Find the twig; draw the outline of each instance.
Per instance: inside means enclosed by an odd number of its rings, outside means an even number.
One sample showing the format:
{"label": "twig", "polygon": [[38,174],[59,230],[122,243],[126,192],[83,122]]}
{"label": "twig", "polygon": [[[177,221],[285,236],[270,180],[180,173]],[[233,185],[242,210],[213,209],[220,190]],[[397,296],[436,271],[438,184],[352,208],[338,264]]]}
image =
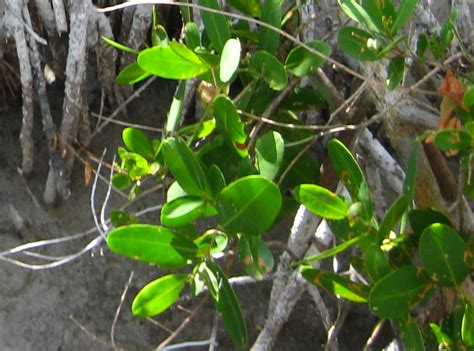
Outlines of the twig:
{"label": "twig", "polygon": [[153,324],[164,330],[170,334],[174,333],[172,332],[174,331],[170,329],[160,322],[152,318],[149,317],[145,319],[147,320]]}
{"label": "twig", "polygon": [[73,323],[77,326],[94,342],[99,342],[106,346],[110,346],[106,341],[99,337],[89,330],[83,325],[72,315],[70,315],[69,318]]}
{"label": "twig", "polygon": [[[112,187],[112,182],[114,167],[112,166],[110,170],[110,174],[107,191],[101,210],[101,222],[102,228],[106,233],[109,229],[105,221],[105,212],[110,195]],[[116,157],[115,154],[111,165],[115,165],[115,161]],[[96,174],[98,173],[100,172],[96,172]]]}
{"label": "twig", "polygon": [[119,304],[116,311],[111,328],[110,336],[111,338],[111,342],[114,349],[116,349],[115,338],[115,329],[118,319],[121,310],[127,293],[130,285],[133,278],[134,272],[132,271],[122,293]]}
{"label": "twig", "polygon": [[209,341],[209,351],[214,351],[216,346],[216,341],[218,328],[219,322],[219,316],[217,312],[216,311],[214,318],[214,320],[211,335]]}
{"label": "twig", "polygon": [[96,118],[100,121],[102,120],[119,125],[121,125],[127,127],[132,127],[137,129],[146,130],[154,132],[158,132],[160,133],[164,130],[161,128],[153,127],[144,125],[127,122],[111,118],[112,117],[107,117],[103,116],[100,112],[99,114],[92,112],[91,115]]}
{"label": "twig", "polygon": [[205,305],[208,301],[208,295],[207,295],[202,298],[198,304],[193,310],[191,314],[185,318],[175,331],[162,342],[160,343],[156,349],[156,351],[162,351],[170,342],[176,338],[179,334],[194,318],[197,314]]}
{"label": "twig", "polygon": [[106,149],[104,149],[96,172],[95,175],[90,198],[90,205],[94,222],[99,232],[103,237],[105,239],[106,235],[105,233],[100,226],[99,223],[96,212],[95,211],[95,196],[98,178],[98,176],[100,173],[103,158],[104,158],[106,151]]}

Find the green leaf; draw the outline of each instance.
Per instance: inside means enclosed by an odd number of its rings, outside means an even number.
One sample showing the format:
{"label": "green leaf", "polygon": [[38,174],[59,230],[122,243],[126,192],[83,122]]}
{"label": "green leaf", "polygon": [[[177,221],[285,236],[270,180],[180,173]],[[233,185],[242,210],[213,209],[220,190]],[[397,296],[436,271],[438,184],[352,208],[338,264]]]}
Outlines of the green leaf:
{"label": "green leaf", "polygon": [[325,288],[333,294],[347,300],[359,303],[365,303],[368,301],[369,291],[370,291],[368,287],[362,284],[354,282],[346,278],[344,278],[333,272],[315,269],[309,266],[302,266],[300,270],[303,277],[312,284]]}
{"label": "green leaf", "polygon": [[[263,5],[262,12],[261,21],[262,21],[279,29],[281,28],[281,15],[283,0],[265,0]],[[260,31],[259,40],[259,49],[264,50],[270,54],[274,55],[279,45],[279,39],[280,35],[275,31],[269,28],[265,27],[261,27],[259,31]]]}
{"label": "green leaf", "polygon": [[169,44],[172,50],[180,56],[187,61],[200,65],[203,64],[198,55],[197,55],[185,45],[176,41],[177,40],[174,40]]}
{"label": "green leaf", "polygon": [[465,310],[462,322],[462,326],[461,333],[463,342],[467,345],[471,347],[474,346],[474,306],[472,303],[466,302]]}
{"label": "green leaf", "polygon": [[165,129],[166,134],[171,134],[176,132],[181,123],[183,116],[183,103],[185,95],[186,87],[186,81],[179,81],[178,85],[175,92],[171,105],[168,112]]}
{"label": "green leaf", "polygon": [[390,273],[391,269],[390,268],[388,259],[385,253],[381,249],[378,245],[373,244],[364,249],[363,258],[365,265],[365,267],[369,275],[373,282],[376,282],[382,278],[386,275]]}
{"label": "green leaf", "polygon": [[201,46],[200,39],[200,34],[199,29],[196,23],[194,22],[187,22],[185,26],[185,40],[188,47],[193,50],[196,48]]}
{"label": "green leaf", "polygon": [[132,54],[138,54],[138,51],[128,47],[113,40],[101,35],[101,38],[108,44],[114,47],[119,50]]}
{"label": "green leaf", "polygon": [[200,161],[186,144],[180,138],[168,137],[163,142],[163,154],[167,164],[176,180],[184,191],[189,195],[201,196],[204,194],[212,194],[210,190],[206,173]]}
{"label": "green leaf", "polygon": [[452,226],[450,221],[446,215],[434,209],[414,209],[409,212],[409,221],[415,235],[419,237],[426,228],[435,223],[439,223],[447,225]]}
{"label": "green leaf", "polygon": [[272,225],[279,212],[282,200],[280,192],[278,188],[273,182],[262,176],[251,175],[242,178],[230,184],[222,190],[217,200],[217,205],[219,222],[224,229],[231,233],[241,233],[258,235]]}
{"label": "green leaf", "polygon": [[117,228],[111,231],[107,237],[107,244],[112,251],[118,254],[145,262],[159,265],[164,268],[173,268],[185,266],[188,259],[195,258],[197,251],[197,246],[191,241],[185,237],[177,234],[166,228],[154,225],[140,224],[134,224]]}
{"label": "green leaf", "polygon": [[[208,289],[208,290],[215,301],[219,301],[219,282],[216,276],[212,270],[208,266],[205,261],[196,267],[196,272],[195,283],[198,277]],[[195,294],[199,293],[197,290]]]}
{"label": "green leaf", "polygon": [[228,238],[227,234],[219,230],[211,229],[206,231],[203,235],[194,240],[195,244],[199,247],[200,252],[208,252],[211,254],[222,252],[226,247],[228,242]]}
{"label": "green leaf", "polygon": [[169,44],[169,40],[168,35],[165,28],[161,25],[158,25],[154,24],[153,23],[151,32],[152,46],[158,46],[162,45],[165,46]]}
{"label": "green leaf", "polygon": [[[302,47],[297,47],[292,49],[288,55],[285,64],[286,68],[295,75],[299,77],[302,77],[317,69],[325,62],[324,58],[317,56],[311,53]],[[306,44],[322,54],[326,56],[331,56],[331,47],[327,43],[320,41],[311,41],[306,43]]]}
{"label": "green leaf", "polygon": [[229,82],[234,75],[237,70],[239,66],[240,61],[241,49],[240,41],[237,39],[229,39],[226,43],[223,49],[220,60],[219,77],[222,82],[225,83]]}
{"label": "green leaf", "polygon": [[129,150],[138,154],[146,158],[153,158],[153,153],[152,146],[149,140],[143,132],[137,129],[133,128],[125,128],[122,133],[122,136],[124,143]]}
{"label": "green leaf", "polygon": [[256,51],[251,57],[249,63],[249,73],[255,78],[263,78],[268,85],[274,90],[281,90],[287,85],[288,81],[288,77],[286,72],[283,66],[278,59],[274,56],[265,51]]}
{"label": "green leaf", "polygon": [[405,350],[416,351],[425,351],[424,341],[422,335],[416,322],[411,316],[407,319],[398,320],[397,324],[404,347]]}
{"label": "green leaf", "polygon": [[405,66],[405,57],[401,56],[398,56],[391,59],[388,68],[388,86],[389,90],[393,90],[399,85],[402,80],[404,72]]}
{"label": "green leaf", "polygon": [[419,301],[423,299],[431,287],[430,279],[423,273],[418,273],[416,267],[412,266],[403,266],[393,272],[388,274],[378,281],[372,289],[369,298],[369,307],[374,314],[382,318],[402,319],[407,317],[410,309],[414,305]]}
{"label": "green leaf", "polygon": [[342,219],[346,217],[348,209],[348,207],[344,201],[336,194],[325,188],[317,185],[309,184],[303,184],[294,189],[294,195],[297,201],[304,205],[309,210],[319,216],[326,219]]}
{"label": "green leaf", "polygon": [[265,243],[256,237],[242,236],[239,241],[238,246],[239,257],[244,269],[247,274],[255,279],[259,280],[272,271],[274,264],[273,256],[271,251]]}
{"label": "green leaf", "polygon": [[176,227],[191,223],[196,219],[204,215],[207,206],[205,202],[199,197],[191,196],[186,197],[181,197],[165,204],[161,211],[161,223],[166,226],[172,227]]}
{"label": "green leaf", "polygon": [[[206,33],[210,40],[213,46],[218,53],[221,53],[223,49],[225,44],[231,37],[229,25],[225,17],[221,14],[215,13],[211,13],[207,11],[201,11],[201,16],[204,23]],[[208,7],[217,10],[222,10],[217,0],[198,0],[198,4],[202,6]]]}
{"label": "green leaf", "polygon": [[171,202],[176,199],[179,198],[188,196],[188,195],[181,187],[177,181],[173,181],[175,182],[172,182],[167,191],[166,202]]}
{"label": "green leaf", "polygon": [[261,175],[266,177],[269,179],[274,180],[280,171],[283,160],[284,152],[284,141],[281,135],[275,131],[269,131],[257,139],[255,148],[256,156],[256,161],[257,167]]}
{"label": "green leaf", "polygon": [[413,13],[416,8],[418,0],[401,0],[400,8],[396,11],[396,15],[391,30],[392,35],[396,35],[399,29],[403,27],[408,20],[409,20]]}
{"label": "green leaf", "polygon": [[248,151],[245,145],[247,140],[247,136],[245,132],[245,126],[241,121],[233,102],[226,95],[220,94],[214,98],[213,106],[217,127],[228,145],[236,151],[241,157],[245,157],[248,155]]}
{"label": "green leaf", "polygon": [[128,212],[117,210],[112,210],[110,214],[110,219],[114,227],[118,227],[126,225],[133,224],[137,223],[137,220],[135,216],[128,213]]}
{"label": "green leaf", "polygon": [[435,335],[438,344],[447,347],[452,346],[453,342],[449,336],[436,324],[435,323],[431,323],[429,324],[432,330]]}
{"label": "green leaf", "polygon": [[361,24],[365,26],[372,31],[376,32],[380,32],[380,29],[365,10],[364,8],[359,5],[357,1],[353,0],[337,0],[341,8],[346,14],[348,16]]}
{"label": "green leaf", "polygon": [[141,69],[139,65],[135,62],[124,67],[116,77],[116,82],[120,84],[127,84],[132,85],[141,81],[152,75],[146,72]]}
{"label": "green leaf", "polygon": [[408,201],[405,195],[402,195],[392,204],[386,213],[380,225],[379,230],[377,234],[377,238],[376,242],[379,244],[388,237],[390,233],[395,227],[409,207]]}
{"label": "green leaf", "polygon": [[248,340],[247,330],[237,298],[235,293],[224,274],[216,263],[212,262],[208,262],[207,265],[217,278],[219,290],[218,293],[219,299],[217,301],[214,297],[214,302],[218,311],[220,312],[225,328],[232,340],[238,347],[244,347]]}
{"label": "green leaf", "polygon": [[474,87],[470,87],[466,92],[464,95],[463,100],[463,102],[465,106],[470,107],[474,105]]}
{"label": "green leaf", "polygon": [[252,17],[258,17],[258,19],[261,15],[261,8],[260,1],[256,0],[228,0],[226,3],[230,4],[231,6],[240,11]]}
{"label": "green leaf", "polygon": [[337,40],[339,45],[342,49],[344,51],[358,60],[367,61],[373,61],[379,59],[379,53],[381,44],[376,38],[366,31],[350,26],[344,26],[338,33]]}
{"label": "green leaf", "polygon": [[420,256],[426,271],[432,280],[444,286],[454,287],[458,286],[462,283],[469,272],[469,268],[464,260],[465,253],[467,249],[467,245],[456,231],[447,225],[436,223],[426,228],[422,234],[419,243],[419,248]]}
{"label": "green leaf", "polygon": [[208,71],[209,68],[203,62],[190,61],[182,56],[169,46],[158,46],[142,50],[138,56],[137,62],[141,69],[146,72],[163,78],[179,80],[194,78]]}
{"label": "green leaf", "polygon": [[112,178],[112,185],[116,188],[122,190],[123,190],[129,187],[132,181],[128,175],[127,174],[119,173],[115,173]]}
{"label": "green leaf", "polygon": [[143,318],[155,316],[161,313],[170,307],[179,297],[186,281],[189,275],[184,274],[170,274],[164,276],[149,283],[143,287],[134,299],[132,306],[132,311],[134,316]]}
{"label": "green leaf", "polygon": [[222,172],[219,167],[215,164],[212,164],[209,168],[209,178],[213,194],[214,194],[216,198],[220,192],[224,189],[226,185],[226,181],[224,176]]}
{"label": "green leaf", "polygon": [[472,140],[471,136],[467,132],[463,130],[449,129],[445,129],[436,133],[434,140],[435,145],[443,151],[447,152],[450,151],[462,151],[469,148],[471,144]]}
{"label": "green leaf", "polygon": [[[373,24],[377,29],[377,33],[384,34],[386,26],[384,25],[384,21],[387,21],[387,19],[384,15],[381,7],[382,5],[379,0],[362,0],[362,7],[370,18]],[[382,3],[390,2],[392,1],[382,1]]]}
{"label": "green leaf", "polygon": [[362,204],[364,212],[364,218],[367,220],[372,220],[373,205],[365,178],[359,165],[350,152],[343,143],[336,139],[331,139],[327,145],[329,157],[334,168],[339,178],[347,188],[353,198],[358,199]]}

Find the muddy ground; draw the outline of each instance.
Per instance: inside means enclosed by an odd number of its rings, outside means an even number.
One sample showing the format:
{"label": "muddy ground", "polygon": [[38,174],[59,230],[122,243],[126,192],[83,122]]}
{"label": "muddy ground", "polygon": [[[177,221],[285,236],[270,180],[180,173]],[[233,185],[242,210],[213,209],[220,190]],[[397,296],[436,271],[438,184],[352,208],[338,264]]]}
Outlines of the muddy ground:
{"label": "muddy ground", "polygon": [[[151,350],[169,335],[167,331],[148,320],[137,320],[130,312],[131,301],[142,285],[162,273],[157,268],[122,258],[112,253],[104,246],[85,254],[73,262],[57,268],[35,271],[18,267],[8,262],[0,261],[0,350],[108,350],[113,349],[110,336],[113,320],[124,288],[133,270],[134,274],[116,325],[115,334],[116,347],[127,350]],[[5,212],[0,212],[0,250],[6,250],[25,242],[57,238],[85,231],[94,226],[90,203],[91,186],[84,187],[83,165],[76,162],[72,182],[72,197],[53,208],[48,208],[41,202],[47,171],[47,153],[39,112],[35,117],[35,167],[33,175],[27,179],[22,178],[17,171],[21,158],[18,138],[21,126],[21,99],[10,98],[0,104],[0,191],[8,195],[11,203],[26,221],[29,237],[22,238]],[[309,295],[304,295],[281,333],[275,346],[275,350],[319,350],[326,337],[319,315]],[[130,122],[161,126],[174,89],[168,82],[158,81],[130,106]],[[235,287],[247,321],[251,344],[264,324],[271,287],[271,280]],[[340,350],[360,349],[368,335],[372,320],[368,320],[363,308],[352,308],[340,333]],[[174,342],[207,340],[211,335],[216,312],[210,301]],[[122,126],[110,125],[93,141],[90,150],[100,155],[104,147],[108,149],[104,160],[110,162],[120,142]],[[174,330],[187,316],[188,312],[200,301],[187,293],[178,305],[157,319],[170,330]],[[81,239],[64,243],[40,252],[57,255],[65,255],[79,251],[98,235],[94,233]],[[61,116],[61,88],[60,84],[51,89],[54,117]],[[132,207],[135,211],[160,203],[160,193],[153,193]],[[219,324],[217,339],[217,350],[231,350],[235,349]],[[286,241],[289,222],[268,235],[267,239]],[[121,207],[127,200],[113,193],[109,209]],[[99,206],[108,186],[103,182],[99,182],[97,196]],[[155,223],[159,215],[155,213],[141,220]],[[23,260],[35,261],[24,256],[17,256]],[[193,350],[208,349],[195,346]],[[276,248],[275,257],[280,253]]]}

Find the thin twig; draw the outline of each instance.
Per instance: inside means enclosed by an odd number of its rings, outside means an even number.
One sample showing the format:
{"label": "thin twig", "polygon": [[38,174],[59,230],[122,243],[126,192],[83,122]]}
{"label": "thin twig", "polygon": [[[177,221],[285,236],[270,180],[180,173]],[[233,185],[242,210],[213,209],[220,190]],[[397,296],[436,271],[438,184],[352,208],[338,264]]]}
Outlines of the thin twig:
{"label": "thin twig", "polygon": [[110,336],[111,338],[111,342],[114,349],[116,349],[115,338],[115,329],[118,319],[121,310],[127,293],[133,278],[134,272],[132,271],[122,293],[119,304],[116,311],[111,328]]}
{"label": "thin twig", "polygon": [[114,124],[121,125],[127,127],[132,127],[138,129],[161,133],[164,130],[161,128],[153,127],[140,124],[132,123],[119,120],[115,119],[111,117],[106,117],[100,114],[92,112],[91,113],[92,116],[97,118],[99,121],[102,120],[107,121]]}
{"label": "thin twig", "polygon": [[73,323],[77,326],[94,342],[99,342],[106,346],[110,346],[108,343],[101,338],[99,337],[89,330],[82,324],[72,315],[70,315],[69,318]]}
{"label": "thin twig", "polygon": [[95,211],[95,196],[98,178],[102,165],[102,161],[105,155],[106,151],[106,149],[104,149],[96,172],[92,188],[90,199],[90,205],[94,222],[99,232],[103,237],[105,239],[106,235],[105,233],[100,226],[99,223],[96,212]]}
{"label": "thin twig", "polygon": [[[102,230],[106,233],[109,229],[106,223],[105,222],[105,212],[110,195],[112,186],[112,179],[113,175],[114,167],[111,167],[110,171],[110,175],[108,185],[107,191],[101,210],[101,217],[100,215],[101,220]],[[116,157],[114,154],[112,165],[115,165],[115,161]]]}

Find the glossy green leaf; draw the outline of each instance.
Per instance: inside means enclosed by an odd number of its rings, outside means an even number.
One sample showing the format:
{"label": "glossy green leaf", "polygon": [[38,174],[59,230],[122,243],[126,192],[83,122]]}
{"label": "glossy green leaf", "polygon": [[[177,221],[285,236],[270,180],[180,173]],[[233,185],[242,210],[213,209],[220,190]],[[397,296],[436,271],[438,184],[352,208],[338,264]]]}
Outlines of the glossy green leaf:
{"label": "glossy green leaf", "polygon": [[197,246],[190,240],[183,236],[177,234],[166,228],[154,225],[140,224],[132,224],[134,225],[123,226],[112,230],[107,237],[107,244],[112,251],[118,254],[134,259],[154,264],[158,264],[164,268],[170,268],[181,267],[186,265],[188,259],[195,258],[197,251]]}
{"label": "glossy green leaf", "polygon": [[125,145],[131,151],[137,153],[146,158],[153,158],[153,152],[151,144],[149,140],[143,132],[137,129],[133,128],[125,128],[122,133],[122,137]]}
{"label": "glossy green leaf", "polygon": [[255,148],[256,156],[256,164],[260,174],[272,180],[274,180],[280,171],[283,160],[284,152],[284,141],[281,135],[275,131],[269,131],[257,139]]}
{"label": "glossy green leaf", "polygon": [[[219,282],[215,274],[208,266],[206,262],[202,262],[201,264],[197,266],[195,281],[197,277],[207,288],[215,302],[219,300]],[[199,292],[195,291],[196,295]]]}
{"label": "glossy green leaf", "polygon": [[224,229],[231,233],[241,233],[258,235],[272,225],[279,212],[282,200],[280,192],[278,188],[273,182],[262,176],[251,175],[241,178],[225,187],[221,192],[217,199],[217,205],[219,222]]}
{"label": "glossy green leaf", "polygon": [[194,240],[195,244],[198,246],[200,251],[204,252],[208,252],[212,254],[216,253],[221,252],[226,248],[228,242],[228,238],[227,234],[219,230],[211,229],[206,231],[203,235]]}
{"label": "glossy green leaf", "polygon": [[402,340],[405,350],[416,351],[425,351],[424,341],[422,335],[416,322],[412,317],[408,317],[410,318],[399,320],[398,319],[397,324],[399,331],[401,340]]}
{"label": "glossy green leaf", "polygon": [[362,284],[354,282],[335,273],[328,271],[315,269],[310,266],[302,266],[300,270],[303,277],[310,283],[324,288],[333,294],[347,300],[359,303],[367,303],[369,294],[370,291],[368,287]]}
{"label": "glossy green leaf", "polygon": [[388,68],[388,86],[389,90],[393,90],[399,85],[402,80],[404,74],[405,64],[405,57],[401,56],[398,56],[391,59]]}
{"label": "glossy green leaf", "polygon": [[203,193],[207,194],[211,194],[210,187],[208,183],[207,175],[200,161],[186,144],[180,138],[168,137],[163,142],[163,154],[167,164],[176,180],[184,191],[189,195],[202,196]]}
{"label": "glossy green leaf", "polygon": [[357,59],[364,61],[373,61],[379,59],[378,53],[379,54],[381,43],[379,43],[377,39],[369,33],[361,29],[350,26],[345,26],[339,30],[337,38],[338,43],[342,50]]}
{"label": "glossy green leaf", "polygon": [[376,282],[391,272],[389,263],[388,258],[378,245],[372,244],[365,248],[363,255],[363,259],[365,264],[365,267],[369,275],[373,282]]}
{"label": "glossy green leaf", "polygon": [[418,0],[401,0],[400,6],[398,10],[396,11],[396,15],[391,30],[392,35],[395,35],[398,31],[398,30],[404,26],[406,22],[410,19],[417,5]]}
{"label": "glossy green leaf", "polygon": [[265,51],[256,51],[251,57],[249,63],[249,72],[253,77],[258,78],[263,78],[270,87],[275,90],[281,90],[287,85],[288,81],[288,77],[286,72],[283,66],[278,59],[274,56]]}
{"label": "glossy green leaf", "polygon": [[119,173],[115,173],[112,178],[112,185],[116,188],[122,190],[123,190],[129,187],[132,181],[128,175],[127,174]]}
{"label": "glossy green leaf", "polygon": [[462,151],[470,147],[472,140],[471,136],[467,132],[463,130],[451,129],[445,129],[436,133],[434,140],[435,145],[443,151],[447,152],[450,151]]}
{"label": "glossy green leaf", "polygon": [[430,327],[435,335],[437,341],[439,345],[445,346],[447,347],[452,346],[453,342],[449,336],[436,324],[434,323],[429,323]]}
{"label": "glossy green leaf", "polygon": [[199,29],[196,23],[194,22],[187,22],[185,26],[185,40],[188,47],[193,50],[201,45],[200,40],[200,34]]}
{"label": "glossy green leaf", "polygon": [[326,219],[342,219],[346,217],[348,209],[348,207],[344,201],[336,194],[325,188],[314,184],[303,184],[294,189],[294,195],[297,201],[304,205],[309,210],[319,216]]}
{"label": "glossy green leaf", "polygon": [[353,198],[358,199],[362,204],[364,212],[364,216],[366,220],[371,220],[373,211],[373,205],[367,183],[360,167],[354,158],[351,153],[343,143],[336,139],[331,139],[327,145],[329,157],[334,168],[339,178],[347,188]]}
{"label": "glossy green leaf", "polygon": [[242,236],[239,241],[238,246],[238,252],[240,260],[244,269],[247,274],[255,279],[259,280],[272,271],[274,264],[273,254],[267,245],[257,237],[247,236]]}
{"label": "glossy green leaf", "polygon": [[132,306],[132,311],[134,316],[143,318],[155,316],[161,313],[170,307],[179,297],[183,289],[188,276],[184,274],[170,274],[164,276],[149,283],[142,288],[134,299]]}
{"label": "glossy green leaf", "polygon": [[225,83],[229,82],[236,72],[240,62],[241,49],[241,45],[239,39],[229,39],[226,43],[224,47],[221,55],[219,73],[219,77],[222,82]]}
{"label": "glossy green leaf", "polygon": [[[297,47],[292,49],[288,55],[285,64],[286,68],[295,75],[299,77],[303,77],[321,66],[325,62],[324,58],[317,56],[311,53],[302,47]],[[331,56],[331,47],[327,43],[320,41],[311,41],[306,43],[306,44],[322,54],[326,56]]]}
{"label": "glossy green leaf", "polygon": [[141,69],[146,72],[163,78],[179,80],[194,78],[208,71],[208,66],[201,62],[190,61],[179,54],[169,46],[158,46],[142,50],[138,56],[137,62]]}
{"label": "glossy green leaf", "polygon": [[218,311],[219,311],[224,324],[224,327],[234,343],[239,347],[244,347],[248,340],[247,330],[237,298],[235,293],[224,274],[216,263],[212,262],[208,262],[207,266],[213,272],[217,279],[219,289],[218,293],[219,299],[217,301],[214,297],[214,302]]}
{"label": "glossy green leaf", "polygon": [[[281,28],[281,15],[283,0],[264,0],[261,19],[262,21],[279,29]],[[274,55],[279,45],[280,34],[273,30],[269,28],[265,27],[261,27],[259,31],[260,32],[259,39],[259,49],[264,50],[270,54]]]}
{"label": "glossy green leaf", "polygon": [[450,221],[446,215],[434,209],[414,209],[409,212],[409,221],[415,235],[419,237],[426,228],[435,223],[439,223],[447,225],[452,226]]}
{"label": "glossy green leaf", "polygon": [[461,333],[463,342],[467,345],[473,348],[474,344],[474,305],[471,303],[467,302],[466,304],[463,318],[462,323]]}
{"label": "glossy green leaf", "polygon": [[171,202],[176,199],[181,197],[185,197],[189,195],[181,188],[181,187],[177,181],[173,181],[175,182],[172,182],[167,191],[166,200],[166,202]]}
{"label": "glossy green leaf", "polygon": [[127,84],[132,85],[141,81],[152,75],[146,72],[141,69],[139,65],[135,62],[124,67],[116,77],[116,82],[120,84]]}
{"label": "glossy green leaf", "polygon": [[161,223],[166,226],[172,227],[176,227],[191,223],[198,218],[204,215],[205,210],[207,205],[200,197],[189,196],[187,197],[181,197],[174,200],[165,204],[161,211]]}
{"label": "glossy green leaf", "polygon": [[169,44],[169,40],[168,35],[165,28],[161,25],[157,24],[153,24],[151,32],[152,46],[159,46],[161,45],[165,46]]}
{"label": "glossy green leaf", "polygon": [[373,313],[382,318],[402,319],[407,317],[410,309],[419,301],[423,299],[430,289],[431,285],[429,278],[423,272],[418,273],[416,267],[412,266],[403,266],[393,272],[386,275],[375,284],[371,291],[369,298],[369,307]]}
{"label": "glossy green leaf", "polygon": [[379,0],[362,0],[362,7],[370,18],[373,24],[377,28],[377,32],[383,34],[385,31],[386,26],[385,24],[388,19],[387,16],[384,15],[383,10],[384,3],[392,1],[384,1],[380,2]]}
{"label": "glossy green leaf", "polygon": [[377,234],[377,243],[379,244],[388,237],[390,233],[401,219],[404,213],[408,210],[409,206],[408,200],[405,195],[402,195],[392,204],[386,213],[380,225],[379,230]]}
{"label": "glossy green leaf", "polygon": [[465,93],[463,97],[463,102],[465,106],[470,107],[474,105],[474,87],[470,87]]}
{"label": "glossy green leaf", "polygon": [[220,94],[214,98],[213,107],[216,121],[216,125],[227,144],[233,149],[242,157],[246,157],[248,155],[248,151],[246,147],[247,136],[245,132],[245,126],[241,121],[234,104],[226,95]]}
{"label": "glossy green leaf", "polygon": [[119,50],[132,54],[138,54],[138,51],[128,47],[113,40],[101,35],[101,38],[108,44],[114,47]]}
{"label": "glossy green leaf", "polygon": [[[210,40],[213,46],[218,53],[221,53],[223,49],[225,44],[231,37],[229,25],[226,18],[221,14],[208,12],[206,11],[201,11],[201,16],[204,23],[206,33]],[[222,10],[217,0],[198,0],[198,4],[202,6],[208,7],[217,10]]]}
{"label": "glossy green leaf", "polygon": [[177,40],[174,40],[169,44],[172,50],[184,59],[189,62],[191,62],[200,65],[202,64],[202,62],[199,57],[199,56],[195,54],[193,50],[190,49],[185,45],[176,41]]}
{"label": "glossy green leaf", "polygon": [[467,245],[457,232],[449,226],[443,224],[435,223],[426,228],[422,234],[419,243],[420,258],[426,271],[432,280],[444,286],[456,287],[462,283],[469,272],[469,268],[465,261],[465,253],[467,249]]}
{"label": "glossy green leaf", "polygon": [[341,8],[349,17],[362,24],[372,31],[377,32],[381,30],[365,10],[356,0],[337,0]]}
{"label": "glossy green leaf", "polygon": [[258,19],[261,15],[261,8],[260,1],[256,0],[229,0],[226,2],[236,9],[252,17],[257,17]]}
{"label": "glossy green leaf", "polygon": [[226,185],[226,181],[224,176],[222,172],[218,166],[214,164],[213,163],[209,169],[209,179],[211,186],[212,191],[215,196],[216,196],[224,189]]}

